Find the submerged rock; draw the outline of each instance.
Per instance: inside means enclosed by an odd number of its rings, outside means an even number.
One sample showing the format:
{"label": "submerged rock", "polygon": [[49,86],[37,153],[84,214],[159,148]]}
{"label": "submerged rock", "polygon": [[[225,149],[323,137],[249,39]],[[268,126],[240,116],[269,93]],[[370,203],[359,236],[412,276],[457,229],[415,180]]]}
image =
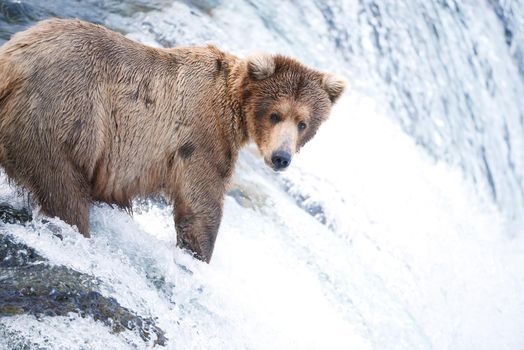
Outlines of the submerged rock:
{"label": "submerged rock", "polygon": [[71,313],[76,313],[83,317],[91,317],[97,321],[101,321],[115,333],[127,330],[136,331],[144,341],[151,341],[159,345],[165,345],[167,339],[163,330],[156,326],[152,319],[139,316],[132,311],[121,306],[116,299],[104,296],[98,291],[99,281],[93,276],[75,271],[65,266],[52,266],[33,249],[21,243],[16,242],[10,235],[0,233],[0,317],[6,317],[23,314],[33,315],[37,317],[46,316],[65,316]]}
{"label": "submerged rock", "polygon": [[0,203],[0,220],[6,223],[14,224],[17,223],[24,223],[32,220],[32,215],[28,209],[24,208],[18,209],[13,207],[6,203]]}
{"label": "submerged rock", "polygon": [[245,208],[249,208],[257,210],[262,210],[267,204],[267,195],[258,189],[257,189],[255,184],[247,183],[235,183],[235,185],[232,189],[228,191],[227,195],[231,197],[241,206]]}
{"label": "submerged rock", "polygon": [[313,217],[322,224],[327,226],[331,229],[333,229],[333,225],[328,219],[323,204],[315,200],[309,195],[302,193],[300,188],[295,185],[289,179],[282,178],[281,181],[284,191],[288,193],[294,200],[296,204],[306,212]]}

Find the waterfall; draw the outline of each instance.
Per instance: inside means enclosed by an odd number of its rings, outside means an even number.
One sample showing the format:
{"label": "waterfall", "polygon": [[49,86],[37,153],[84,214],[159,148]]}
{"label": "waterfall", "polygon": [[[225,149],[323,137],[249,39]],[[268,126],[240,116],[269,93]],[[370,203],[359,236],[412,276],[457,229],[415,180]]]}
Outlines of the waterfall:
{"label": "waterfall", "polygon": [[[93,205],[90,218],[92,237],[89,241],[58,219],[38,217],[28,225],[0,224],[0,255],[5,247],[25,265],[4,267],[0,258],[0,349],[28,347],[119,349],[153,346],[145,331],[161,332],[167,348],[188,349],[212,348],[283,349],[522,349],[524,316],[524,120],[524,1],[518,0],[353,0],[255,1],[187,0],[77,1],[0,0],[0,45],[13,34],[47,17],[79,18],[104,25],[133,39],[157,47],[212,44],[240,56],[262,51],[290,55],[311,66],[347,77],[349,89],[314,139],[303,150],[286,173],[276,175],[267,169],[252,146],[241,153],[231,190],[226,197],[224,215],[211,265],[202,264],[176,247],[171,208],[162,201],[136,200],[133,217],[106,205]],[[95,308],[67,314],[33,316],[29,312],[4,316],[2,283],[16,281],[17,271],[41,265],[54,267],[46,276],[74,276],[74,289],[90,296],[86,290],[137,324],[114,331],[121,321],[111,322]],[[23,206],[26,199],[2,177],[0,181],[0,201]],[[36,290],[55,287],[43,280]]]}

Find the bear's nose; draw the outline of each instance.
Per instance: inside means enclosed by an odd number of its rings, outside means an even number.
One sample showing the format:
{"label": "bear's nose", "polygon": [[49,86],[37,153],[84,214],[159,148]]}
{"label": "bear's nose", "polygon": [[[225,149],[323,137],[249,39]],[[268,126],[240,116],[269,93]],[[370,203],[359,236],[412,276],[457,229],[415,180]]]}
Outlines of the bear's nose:
{"label": "bear's nose", "polygon": [[288,167],[291,161],[291,154],[287,152],[283,151],[277,151],[272,154],[272,158],[271,159],[275,170],[280,170],[284,169]]}

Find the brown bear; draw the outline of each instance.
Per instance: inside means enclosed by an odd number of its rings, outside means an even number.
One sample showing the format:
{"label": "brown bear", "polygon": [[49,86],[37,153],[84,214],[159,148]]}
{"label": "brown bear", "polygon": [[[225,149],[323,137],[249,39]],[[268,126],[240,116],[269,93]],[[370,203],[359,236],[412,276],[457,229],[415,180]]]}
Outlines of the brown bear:
{"label": "brown bear", "polygon": [[344,82],[333,75],[313,70],[290,58],[278,55],[258,55],[245,59],[223,52],[213,46],[158,49],[142,45],[103,27],[77,20],[50,19],[15,35],[0,48],[0,163],[9,177],[32,192],[46,215],[58,217],[77,228],[85,237],[89,237],[88,213],[91,201],[99,201],[129,208],[133,198],[162,194],[173,203],[178,245],[192,251],[198,259],[209,262],[222,216],[223,199],[240,148],[251,140],[256,143],[267,164],[275,170],[282,170],[290,164],[292,155],[311,138],[328,115],[332,105],[344,91]]}

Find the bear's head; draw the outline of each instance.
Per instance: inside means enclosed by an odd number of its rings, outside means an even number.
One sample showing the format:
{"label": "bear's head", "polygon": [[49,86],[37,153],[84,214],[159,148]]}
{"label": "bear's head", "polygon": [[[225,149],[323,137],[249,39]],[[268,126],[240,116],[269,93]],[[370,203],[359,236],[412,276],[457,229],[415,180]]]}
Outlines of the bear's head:
{"label": "bear's head", "polygon": [[332,106],[344,91],[345,85],[344,81],[334,75],[317,71],[309,68],[294,59],[279,55],[260,54],[246,59],[246,76],[244,80],[244,108],[249,138],[256,143],[265,160],[266,164],[276,171],[282,170],[288,167],[294,154],[314,136],[319,127],[328,117]]}

